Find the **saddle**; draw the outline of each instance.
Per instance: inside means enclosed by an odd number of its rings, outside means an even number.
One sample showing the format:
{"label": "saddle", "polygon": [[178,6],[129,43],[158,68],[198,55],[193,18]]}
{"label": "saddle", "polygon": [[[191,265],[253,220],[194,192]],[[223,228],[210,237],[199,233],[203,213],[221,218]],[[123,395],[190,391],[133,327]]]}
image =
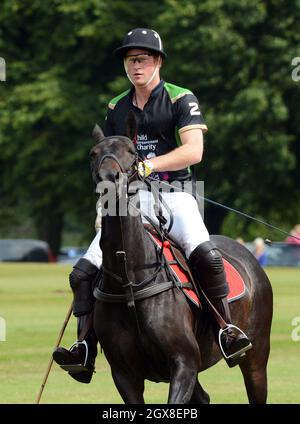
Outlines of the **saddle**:
{"label": "saddle", "polygon": [[[196,307],[200,308],[202,307],[199,293],[195,282],[187,262],[185,255],[181,249],[173,240],[168,237],[162,242],[159,233],[149,224],[144,224],[145,228],[155,244],[160,248],[163,246],[163,252],[167,263],[178,286],[179,285],[188,300],[192,302]],[[232,302],[239,299],[244,296],[246,290],[244,281],[242,277],[235,267],[227,260],[223,257],[224,268],[226,273],[226,277],[229,288],[229,293],[227,297],[228,302]]]}

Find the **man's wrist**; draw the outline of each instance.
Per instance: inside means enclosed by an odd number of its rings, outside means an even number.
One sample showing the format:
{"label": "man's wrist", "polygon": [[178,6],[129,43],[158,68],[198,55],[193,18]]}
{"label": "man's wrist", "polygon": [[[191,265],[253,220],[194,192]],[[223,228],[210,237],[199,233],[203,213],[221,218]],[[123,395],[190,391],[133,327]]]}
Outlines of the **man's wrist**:
{"label": "man's wrist", "polygon": [[139,174],[144,178],[148,177],[154,170],[154,166],[151,160],[146,159],[145,161],[139,162],[138,169]]}
{"label": "man's wrist", "polygon": [[148,159],[147,159],[143,161],[146,167],[151,170],[151,173],[154,172],[155,168],[154,170],[154,165],[152,161]]}

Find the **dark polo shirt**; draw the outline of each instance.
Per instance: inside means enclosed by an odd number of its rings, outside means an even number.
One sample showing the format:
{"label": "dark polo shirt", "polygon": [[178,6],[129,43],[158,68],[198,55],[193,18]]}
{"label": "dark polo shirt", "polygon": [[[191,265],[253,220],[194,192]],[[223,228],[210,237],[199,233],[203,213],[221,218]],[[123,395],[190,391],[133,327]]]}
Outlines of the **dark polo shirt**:
{"label": "dark polo shirt", "polygon": [[[134,87],[122,93],[110,101],[104,131],[106,136],[119,135],[126,135],[126,123],[128,114],[131,109],[134,113],[138,124],[138,129],[136,139],[136,148],[141,158],[148,159],[165,154],[173,150],[181,144],[179,134],[190,129],[198,128],[205,132],[207,128],[200,110],[198,100],[190,90],[170,84],[161,80],[152,92],[143,110],[140,109],[133,104]],[[190,169],[186,168],[178,171],[156,173],[156,178],[169,181],[190,179]]]}

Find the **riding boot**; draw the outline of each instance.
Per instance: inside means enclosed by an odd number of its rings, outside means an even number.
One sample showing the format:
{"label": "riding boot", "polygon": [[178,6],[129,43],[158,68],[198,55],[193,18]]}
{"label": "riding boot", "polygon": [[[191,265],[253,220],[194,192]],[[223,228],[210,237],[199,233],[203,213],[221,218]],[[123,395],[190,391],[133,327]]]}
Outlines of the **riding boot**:
{"label": "riding boot", "polygon": [[75,266],[70,276],[70,284],[74,294],[73,313],[78,318],[77,327],[77,341],[73,344],[69,350],[62,347],[57,347],[53,353],[53,359],[60,365],[62,369],[66,370],[72,378],[83,383],[90,383],[94,370],[95,359],[97,354],[97,338],[93,328],[93,309],[94,299],[92,294],[96,277],[100,270],[85,259],[80,259]]}
{"label": "riding boot", "polygon": [[242,330],[232,324],[227,297],[229,291],[224,268],[222,257],[220,253],[212,242],[208,241],[197,246],[191,254],[188,260],[189,265],[195,281],[202,289],[212,304],[227,324],[226,328],[221,329],[215,318],[215,314],[211,313],[214,319],[213,326],[214,336],[229,367],[232,367],[240,363],[244,357],[247,350],[251,349],[252,344]]}

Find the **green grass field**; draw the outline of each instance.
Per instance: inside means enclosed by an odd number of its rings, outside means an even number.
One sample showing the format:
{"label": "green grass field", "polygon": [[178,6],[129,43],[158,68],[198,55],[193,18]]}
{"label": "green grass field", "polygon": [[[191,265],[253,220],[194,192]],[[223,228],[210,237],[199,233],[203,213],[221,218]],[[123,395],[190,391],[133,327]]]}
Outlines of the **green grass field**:
{"label": "green grass field", "polygon": [[[54,346],[72,298],[72,294],[68,285],[68,277],[71,267],[57,264],[0,264],[0,316],[6,320],[6,341],[0,341],[0,403],[18,404],[23,403],[34,403],[42,382]],[[274,314],[271,341],[272,346],[268,369],[269,381],[269,391],[268,402],[288,404],[300,403],[300,341],[293,341],[291,334],[296,328],[292,326],[292,319],[300,315],[300,269],[266,269],[272,284],[274,295]],[[114,386],[106,359],[103,353],[98,355],[96,365],[96,373],[90,385],[84,385],[72,379],[54,363],[40,403],[96,403],[100,404],[123,403]],[[239,368],[229,369],[223,360],[221,363],[199,375],[200,382],[211,397],[211,403],[248,403],[242,377]],[[165,403],[167,399],[168,384],[146,382],[145,401],[149,403]],[[75,328],[76,322],[72,316],[62,343],[66,347],[70,346],[74,340],[76,332]]]}

